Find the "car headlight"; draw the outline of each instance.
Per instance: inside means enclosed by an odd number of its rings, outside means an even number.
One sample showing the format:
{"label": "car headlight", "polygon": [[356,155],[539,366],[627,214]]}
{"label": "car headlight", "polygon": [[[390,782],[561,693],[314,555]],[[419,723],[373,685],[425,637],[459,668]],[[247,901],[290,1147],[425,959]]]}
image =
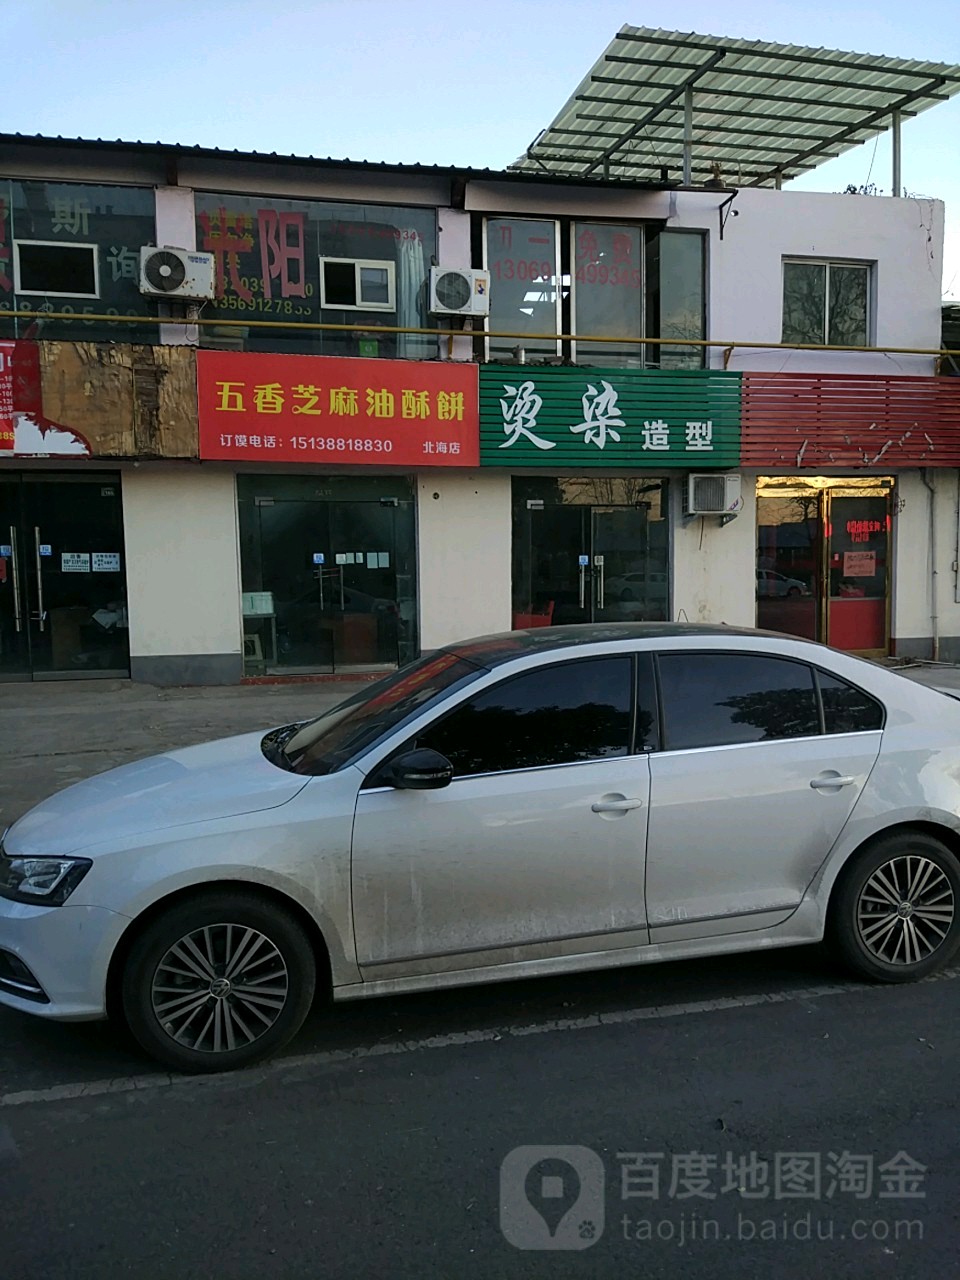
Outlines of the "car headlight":
{"label": "car headlight", "polygon": [[61,858],[41,856],[10,856],[0,849],[0,897],[19,902],[58,907],[63,904],[83,878],[92,864],[91,860],[83,858]]}

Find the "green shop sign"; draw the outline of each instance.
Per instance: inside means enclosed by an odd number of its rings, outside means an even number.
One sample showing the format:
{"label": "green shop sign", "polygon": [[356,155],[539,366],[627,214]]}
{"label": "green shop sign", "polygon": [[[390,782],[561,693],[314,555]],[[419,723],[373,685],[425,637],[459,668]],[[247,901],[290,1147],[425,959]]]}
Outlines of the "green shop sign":
{"label": "green shop sign", "polygon": [[482,466],[557,468],[704,468],[737,466],[740,458],[741,382],[740,373],[708,370],[633,370],[488,364],[480,368],[480,434]]}

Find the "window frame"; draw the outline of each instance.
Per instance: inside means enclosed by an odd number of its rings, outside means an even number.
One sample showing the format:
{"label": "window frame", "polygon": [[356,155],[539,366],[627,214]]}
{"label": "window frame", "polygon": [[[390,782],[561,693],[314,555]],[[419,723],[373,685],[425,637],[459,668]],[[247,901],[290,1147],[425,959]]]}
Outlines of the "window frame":
{"label": "window frame", "polygon": [[[827,737],[831,738],[867,733],[882,733],[886,725],[887,707],[878,697],[847,678],[803,658],[751,649],[660,649],[654,651],[654,666],[659,728],[659,747],[648,754],[657,754],[710,751],[766,746],[776,743],[792,743]],[[661,678],[660,661],[662,657],[678,657],[736,657],[763,658],[802,666],[812,673],[813,689],[819,727],[815,733],[728,743],[720,743],[691,747],[670,747],[666,726],[665,707]],[[881,723],[880,728],[828,731],[820,685],[821,674],[839,681],[860,693],[881,709]]]}
{"label": "window frame", "polygon": [[[396,313],[396,265],[391,259],[372,259],[318,255],[320,294],[319,304],[321,311],[326,310],[358,312],[373,312]],[[354,269],[355,295],[359,301],[354,304],[331,302],[326,298],[325,263],[341,265],[352,265]],[[388,303],[363,302],[361,290],[361,273],[363,268],[370,268],[387,271]]]}
{"label": "window frame", "polygon": [[830,275],[833,267],[862,269],[866,277],[864,342],[856,348],[873,346],[874,325],[875,321],[874,284],[876,261],[839,258],[825,258],[791,255],[784,255],[781,262],[781,342],[786,341],[784,334],[786,315],[786,299],[785,294],[786,274],[785,269],[787,265],[822,266],[825,271],[824,280],[823,345],[830,346]]}
{"label": "window frame", "polygon": [[[26,297],[55,297],[100,300],[99,247],[97,243],[48,240],[37,240],[14,238],[12,242],[13,248],[14,294]],[[44,290],[22,288],[20,250],[22,245],[78,250],[83,249],[90,250],[93,261],[94,284],[95,292],[91,293],[79,292],[68,292],[50,289]]]}
{"label": "window frame", "polygon": [[[647,262],[648,222],[643,220],[619,220],[570,216],[568,229],[568,248],[570,268],[570,359],[576,365],[579,360],[577,333],[578,286],[576,278],[576,255],[578,230],[598,226],[639,231],[640,249],[637,270],[640,276],[639,338],[648,338],[647,323],[648,267]],[[592,354],[600,353],[599,362],[602,366],[604,354],[602,343],[585,343],[583,357],[588,364],[597,364],[589,359]],[[639,357],[642,368],[647,369],[647,343],[637,343],[633,349]],[[612,337],[608,341],[614,343],[620,340]]]}
{"label": "window frame", "polygon": [[[556,336],[554,355],[561,356],[563,351],[563,293],[565,273],[563,267],[563,240],[561,219],[545,215],[506,213],[500,215],[485,212],[480,221],[481,257],[482,269],[490,273],[489,235],[488,231],[491,224],[500,221],[523,222],[534,222],[544,224],[552,224],[554,240],[553,250],[557,273],[553,281],[555,296],[555,318]],[[492,359],[502,361],[509,358],[501,353],[491,358],[492,303],[491,314],[484,319],[483,344],[483,358],[485,363],[490,363]],[[551,357],[541,352],[531,353],[537,359]],[[525,340],[520,338],[516,340],[518,346],[523,346]],[[491,282],[491,300],[495,292]],[[572,280],[568,287],[572,288]]]}
{"label": "window frame", "polygon": [[[547,765],[533,765],[454,776],[450,785],[470,780],[608,763],[612,760],[647,757],[652,754],[652,748],[637,749],[636,734],[638,715],[638,660],[644,656],[644,651],[631,649],[617,652],[599,653],[532,665],[476,689],[473,684],[463,688],[464,696],[453,707],[416,727],[414,731],[367,770],[361,791],[394,789],[379,779],[383,771],[399,756],[416,748],[417,738],[461,711],[469,701],[531,675],[557,668],[610,659],[617,660],[627,659],[630,663],[629,720],[627,751],[621,756],[607,756],[584,760],[565,761]],[[660,718],[658,708],[653,719],[658,743]],[[491,675],[500,669],[493,668]]]}

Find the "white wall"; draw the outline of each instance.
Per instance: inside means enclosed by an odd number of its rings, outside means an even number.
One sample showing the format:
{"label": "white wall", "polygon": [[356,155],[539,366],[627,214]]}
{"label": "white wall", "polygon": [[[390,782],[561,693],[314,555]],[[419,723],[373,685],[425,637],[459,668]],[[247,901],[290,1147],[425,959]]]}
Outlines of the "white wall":
{"label": "white wall", "polygon": [[237,654],[241,652],[240,584],[235,485],[233,474],[191,465],[181,467],[155,464],[142,468],[126,467],[122,476],[125,546],[128,569],[128,599],[131,657],[166,657],[176,655]]}
{"label": "white wall", "polygon": [[674,525],[672,619],[694,623],[724,623],[734,626],[754,626],[756,622],[756,517],[755,476],[746,473],[742,478],[742,506],[736,518],[721,527],[718,517],[697,517],[685,520],[683,516],[685,477],[672,482],[671,514]]}
{"label": "white wall", "polygon": [[472,636],[511,629],[511,476],[497,472],[447,473],[439,470],[417,476],[418,512],[419,586],[422,649],[428,650]]}
{"label": "white wall", "polygon": [[933,570],[936,566],[936,608],[941,638],[947,642],[941,659],[959,660],[960,606],[957,601],[958,503],[958,472],[946,469],[930,469],[926,474],[936,491],[936,561],[934,565],[931,543],[930,506],[931,496],[919,471],[902,472],[898,478],[897,496],[904,506],[895,517],[895,566],[892,629],[898,652],[908,651],[912,656],[931,657],[931,652],[914,653],[908,641],[932,637],[933,589]]}
{"label": "white wall", "polygon": [[[941,287],[944,206],[940,200],[874,197],[745,188],[737,194],[721,242],[717,225],[711,227],[708,316],[711,338],[764,342],[780,340],[782,329],[782,259],[786,256],[850,259],[874,263],[873,280],[875,307],[873,346],[939,348],[941,337],[940,291]],[[885,375],[934,373],[934,358],[898,355],[812,352],[762,351],[747,348],[734,350],[728,368],[765,371],[876,372]],[[703,225],[703,195],[678,194],[677,215],[667,226]],[[722,350],[715,350],[710,360],[718,368],[722,363]]]}
{"label": "white wall", "polygon": [[[196,250],[196,224],[194,191],[188,188],[164,186],[156,188],[156,241],[159,246],[169,246],[191,250]],[[196,325],[173,324],[160,326],[159,339],[161,343],[171,345],[196,344],[199,340],[199,331]],[[170,304],[160,302],[160,316],[171,314]]]}

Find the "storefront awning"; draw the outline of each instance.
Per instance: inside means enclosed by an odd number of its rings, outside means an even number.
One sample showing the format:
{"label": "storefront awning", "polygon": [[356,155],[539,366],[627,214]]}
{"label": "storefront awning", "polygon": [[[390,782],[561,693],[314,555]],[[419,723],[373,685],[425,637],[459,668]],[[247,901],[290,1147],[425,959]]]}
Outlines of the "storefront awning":
{"label": "storefront awning", "polygon": [[899,121],[960,93],[960,66],[931,62],[624,26],[550,125],[534,141],[512,169],[560,177],[596,177],[733,186],[774,186],[845,152],[889,127],[896,131],[894,189],[899,190]]}

